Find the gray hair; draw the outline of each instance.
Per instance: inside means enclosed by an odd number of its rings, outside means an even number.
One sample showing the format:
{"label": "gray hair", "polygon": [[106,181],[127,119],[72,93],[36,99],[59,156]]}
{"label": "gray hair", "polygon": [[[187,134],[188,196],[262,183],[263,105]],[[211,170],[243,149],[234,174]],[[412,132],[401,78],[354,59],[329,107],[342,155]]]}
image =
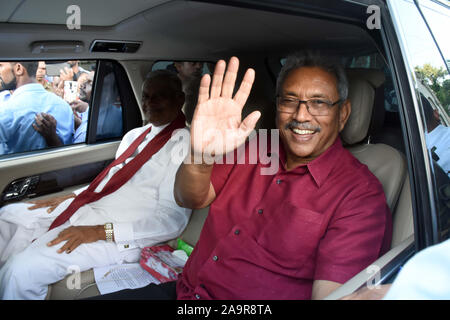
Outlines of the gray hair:
{"label": "gray hair", "polygon": [[142,90],[147,83],[156,79],[160,80],[167,81],[167,84],[174,93],[181,93],[182,91],[182,83],[177,74],[171,71],[162,69],[160,70],[156,70],[149,72],[146,76],[144,81],[142,85]]}
{"label": "gray hair", "polygon": [[334,58],[322,55],[320,52],[312,51],[301,51],[287,56],[285,63],[281,69],[277,79],[276,90],[277,95],[281,94],[281,89],[284,82],[289,73],[294,70],[303,67],[318,67],[335,76],[337,80],[337,89],[341,102],[345,101],[348,97],[348,80],[343,66]]}

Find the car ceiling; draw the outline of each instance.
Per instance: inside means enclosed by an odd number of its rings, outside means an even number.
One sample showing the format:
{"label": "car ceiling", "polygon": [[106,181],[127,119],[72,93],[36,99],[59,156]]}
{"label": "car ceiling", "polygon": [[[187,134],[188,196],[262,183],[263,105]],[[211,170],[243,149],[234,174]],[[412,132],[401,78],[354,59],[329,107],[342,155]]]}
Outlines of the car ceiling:
{"label": "car ceiling", "polygon": [[[309,47],[351,51],[374,49],[374,42],[363,27],[330,19],[326,20],[304,15],[299,16],[273,12],[234,7],[202,2],[155,0],[135,0],[131,1],[115,0],[61,0],[57,1],[47,0],[9,0],[2,2],[2,10],[0,14],[0,44],[2,48],[0,56],[3,60],[19,58],[32,59],[73,58],[108,58],[120,60],[159,59],[187,59],[214,58],[236,53],[273,52],[285,52]],[[95,39],[141,41],[143,46],[135,53],[91,53],[88,48]],[[40,54],[32,54],[30,46],[34,41],[81,41],[85,45],[81,53],[63,52]],[[76,3],[81,9],[81,30],[69,30],[66,25],[66,20],[70,14],[66,13],[67,6]]]}
{"label": "car ceiling", "polygon": [[111,26],[117,24],[126,19],[141,12],[151,8],[170,1],[166,0],[135,0],[131,1],[115,0],[60,0],[56,1],[52,0],[8,0],[2,2],[2,9],[0,12],[0,22],[24,23],[65,24],[67,19],[66,11],[69,6],[75,4],[79,6],[82,11],[82,24],[88,26]]}

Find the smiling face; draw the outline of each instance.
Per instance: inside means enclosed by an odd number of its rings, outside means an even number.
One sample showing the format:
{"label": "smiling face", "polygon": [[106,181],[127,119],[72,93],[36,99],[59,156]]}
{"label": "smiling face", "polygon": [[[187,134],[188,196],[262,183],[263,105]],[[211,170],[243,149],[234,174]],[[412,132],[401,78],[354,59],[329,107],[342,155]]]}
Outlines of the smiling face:
{"label": "smiling face", "polygon": [[[286,166],[288,170],[292,169],[301,164],[307,163],[315,159],[325,151],[333,144],[339,133],[344,127],[350,113],[351,108],[349,101],[345,101],[341,106],[335,105],[330,107],[327,115],[313,116],[309,113],[303,102],[294,113],[277,112],[277,126],[280,131],[280,136],[286,152]],[[302,67],[293,70],[288,74],[281,88],[280,95],[286,98],[294,98],[302,100],[308,100],[314,98],[335,102],[340,99],[337,89],[337,80],[333,75],[318,67]]]}
{"label": "smiling face", "polygon": [[182,91],[177,91],[170,85],[170,81],[166,78],[161,76],[146,81],[143,87],[142,100],[142,106],[146,119],[155,126],[160,126],[169,123],[174,120],[181,111],[184,101],[184,95]]}
{"label": "smiling face", "polygon": [[94,75],[94,71],[92,71],[88,73],[83,73],[78,79],[79,99],[85,102],[89,102],[91,97],[92,87]]}

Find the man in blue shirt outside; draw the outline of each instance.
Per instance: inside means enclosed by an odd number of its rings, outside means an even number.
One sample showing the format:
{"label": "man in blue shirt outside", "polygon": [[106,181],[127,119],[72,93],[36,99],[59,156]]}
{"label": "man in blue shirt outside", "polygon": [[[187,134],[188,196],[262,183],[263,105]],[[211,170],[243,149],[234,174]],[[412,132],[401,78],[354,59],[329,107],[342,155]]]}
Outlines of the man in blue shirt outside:
{"label": "man in blue shirt outside", "polygon": [[0,109],[0,154],[16,153],[45,148],[46,144],[44,138],[32,127],[35,120],[35,116],[40,113],[48,113],[54,116],[57,121],[56,131],[61,140],[64,144],[71,143],[74,132],[74,118],[72,110],[66,102],[55,94],[46,91],[35,79],[38,62],[0,62],[0,90],[15,90],[11,97],[4,103]]}

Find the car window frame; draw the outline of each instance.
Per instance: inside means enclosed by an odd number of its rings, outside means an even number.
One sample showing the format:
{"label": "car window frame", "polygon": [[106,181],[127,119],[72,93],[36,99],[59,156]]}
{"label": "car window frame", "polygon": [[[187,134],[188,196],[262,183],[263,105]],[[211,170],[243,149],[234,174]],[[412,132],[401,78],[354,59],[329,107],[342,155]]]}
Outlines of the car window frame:
{"label": "car window frame", "polygon": [[411,194],[414,222],[414,228],[416,251],[419,251],[429,246],[439,243],[438,230],[438,225],[436,217],[437,212],[435,202],[432,167],[430,161],[424,135],[425,129],[417,90],[418,86],[417,80],[414,75],[414,67],[410,58],[404,34],[400,26],[399,15],[392,1],[387,1],[387,6],[382,14],[382,34],[385,39],[386,54],[394,76],[394,84],[398,97],[400,117],[403,122],[405,138],[405,150],[411,187]]}
{"label": "car window frame", "polygon": [[[89,120],[86,137],[86,144],[91,144],[104,143],[114,141],[120,141],[127,132],[137,127],[142,126],[142,119],[137,99],[132,89],[130,81],[123,66],[118,61],[109,59],[97,59],[97,68],[94,79],[94,84],[92,94],[92,104],[93,108],[90,108],[89,115]],[[114,75],[115,81],[122,104],[122,136],[114,137],[103,139],[97,138],[98,119],[100,108],[101,98],[101,92],[106,74],[106,70],[104,66],[107,63],[112,63],[112,71]]]}

